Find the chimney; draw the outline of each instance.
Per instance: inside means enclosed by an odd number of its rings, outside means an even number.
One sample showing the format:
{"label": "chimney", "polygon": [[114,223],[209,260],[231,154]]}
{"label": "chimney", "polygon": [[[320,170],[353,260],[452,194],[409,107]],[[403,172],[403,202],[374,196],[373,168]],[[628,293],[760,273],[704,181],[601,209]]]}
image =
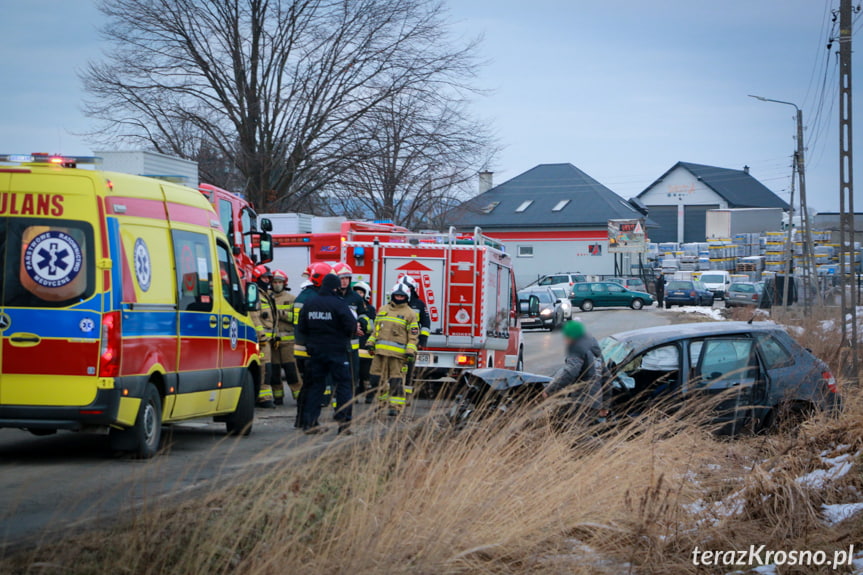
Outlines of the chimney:
{"label": "chimney", "polygon": [[481,194],[489,190],[493,187],[493,172],[489,171],[483,171],[478,173],[479,179],[478,190],[480,194]]}
{"label": "chimney", "polygon": [[745,174],[749,174],[750,172],[750,168],[748,165],[744,165],[743,170]]}

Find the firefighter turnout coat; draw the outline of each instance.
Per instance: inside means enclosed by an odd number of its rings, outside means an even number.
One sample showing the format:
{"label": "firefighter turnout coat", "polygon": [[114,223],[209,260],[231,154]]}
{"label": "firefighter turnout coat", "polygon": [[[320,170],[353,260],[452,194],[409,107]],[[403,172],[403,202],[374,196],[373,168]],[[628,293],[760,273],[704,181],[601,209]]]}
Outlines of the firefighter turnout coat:
{"label": "firefighter turnout coat", "polygon": [[276,309],[277,316],[275,340],[279,342],[278,348],[274,351],[274,363],[286,364],[294,362],[295,324],[294,318],[296,297],[286,289],[280,292],[271,291],[270,296]]}

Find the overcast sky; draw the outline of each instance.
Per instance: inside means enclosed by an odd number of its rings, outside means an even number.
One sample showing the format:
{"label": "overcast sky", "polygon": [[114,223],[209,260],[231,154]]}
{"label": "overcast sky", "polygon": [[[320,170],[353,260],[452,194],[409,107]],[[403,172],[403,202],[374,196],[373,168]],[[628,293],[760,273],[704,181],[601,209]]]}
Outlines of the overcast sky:
{"label": "overcast sky", "polygon": [[[495,166],[497,184],[540,163],[571,162],[625,198],[637,194],[678,160],[735,168],[749,165],[753,175],[787,200],[794,131],[794,108],[747,99],[747,93],[796,102],[804,108],[810,205],[824,211],[838,206],[837,56],[829,55],[825,46],[831,29],[830,9],[838,7],[838,0],[724,0],[720,3],[696,0],[521,0],[450,0],[451,14],[460,35],[483,34],[482,56],[489,61],[479,84],[492,92],[475,104],[478,112],[493,123],[504,149]],[[37,151],[88,154],[92,148],[80,135],[90,124],[80,111],[83,94],[77,72],[88,60],[100,57],[99,14],[91,0],[43,0],[39,2],[4,2],[0,33],[3,80],[0,92],[0,153]],[[863,210],[862,142],[857,128],[857,210]],[[855,102],[860,102],[862,49],[854,62]]]}

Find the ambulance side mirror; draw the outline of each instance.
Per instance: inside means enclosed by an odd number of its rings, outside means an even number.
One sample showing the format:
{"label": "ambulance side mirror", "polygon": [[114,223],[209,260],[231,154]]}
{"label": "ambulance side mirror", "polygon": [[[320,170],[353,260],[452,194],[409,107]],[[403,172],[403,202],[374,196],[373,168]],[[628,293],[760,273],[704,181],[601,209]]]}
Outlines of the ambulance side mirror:
{"label": "ambulance side mirror", "polygon": [[258,288],[257,284],[253,283],[249,283],[246,287],[246,311],[249,312],[256,310],[258,306],[259,295]]}
{"label": "ambulance side mirror", "polygon": [[540,304],[539,297],[535,295],[530,295],[528,302],[528,313],[530,317],[538,317],[540,314]]}

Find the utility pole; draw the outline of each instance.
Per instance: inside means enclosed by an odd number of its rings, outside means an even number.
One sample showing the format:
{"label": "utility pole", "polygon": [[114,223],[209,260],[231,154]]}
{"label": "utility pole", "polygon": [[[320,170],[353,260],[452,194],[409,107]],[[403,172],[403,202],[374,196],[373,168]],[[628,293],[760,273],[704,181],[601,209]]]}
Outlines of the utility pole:
{"label": "utility pole", "polygon": [[[840,267],[842,283],[841,298],[842,316],[841,320],[845,375],[853,384],[857,384],[859,365],[857,355],[858,348],[857,305],[857,276],[855,268],[855,234],[853,181],[852,126],[852,19],[853,13],[852,0],[841,0],[839,12],[839,83],[840,191]],[[846,363],[850,359],[850,366]]]}
{"label": "utility pole", "polygon": [[[804,315],[809,316],[811,305],[809,294],[809,289],[813,289],[815,293],[815,301],[820,305],[821,295],[818,286],[817,271],[814,264],[814,254],[811,230],[809,219],[806,195],[805,174],[804,140],[803,135],[803,112],[795,103],[752,95],[748,95],[761,101],[781,104],[794,107],[796,111],[796,136],[797,144],[794,156],[794,160],[800,193],[800,210],[803,235],[803,251],[802,255],[803,273],[807,287],[804,292]],[[786,272],[785,285],[791,280]],[[793,224],[793,218],[789,218],[789,224]],[[793,216],[793,195],[791,211]]]}
{"label": "utility pole", "polygon": [[783,309],[787,314],[788,308],[788,300],[790,279],[792,270],[793,252],[793,236],[794,229],[793,222],[795,191],[795,177],[797,166],[797,158],[795,153],[793,160],[793,168],[791,182],[791,191],[789,203],[790,207],[785,252],[785,259],[782,303],[783,301]]}

